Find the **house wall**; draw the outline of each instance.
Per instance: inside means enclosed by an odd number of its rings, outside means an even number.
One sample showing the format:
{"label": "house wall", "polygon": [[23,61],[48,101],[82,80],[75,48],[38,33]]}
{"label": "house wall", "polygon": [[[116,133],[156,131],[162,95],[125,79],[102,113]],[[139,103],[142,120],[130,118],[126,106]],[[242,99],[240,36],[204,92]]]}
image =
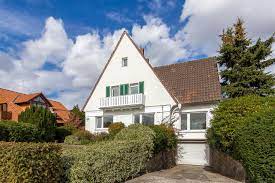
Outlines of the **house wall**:
{"label": "house wall", "polygon": [[[146,62],[140,53],[136,48],[128,37],[124,35],[120,43],[112,57],[110,62],[97,85],[84,110],[86,112],[96,111],[99,110],[100,104],[100,98],[106,97],[106,86],[113,86],[122,84],[133,83],[137,83],[141,81],[144,81],[145,106],[173,105],[175,103],[171,96],[163,85]],[[122,67],[121,61],[123,57],[128,57],[128,67]]]}

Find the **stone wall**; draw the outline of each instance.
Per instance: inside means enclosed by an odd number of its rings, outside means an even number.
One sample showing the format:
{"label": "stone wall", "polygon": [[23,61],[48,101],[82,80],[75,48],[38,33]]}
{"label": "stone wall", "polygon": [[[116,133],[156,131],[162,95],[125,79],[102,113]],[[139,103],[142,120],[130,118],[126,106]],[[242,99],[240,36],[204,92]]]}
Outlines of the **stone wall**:
{"label": "stone wall", "polygon": [[164,169],[172,168],[173,167],[176,165],[176,150],[170,150],[166,151],[163,151],[159,153],[154,155],[147,163],[146,168],[146,172],[150,172],[157,171]]}
{"label": "stone wall", "polygon": [[241,163],[235,160],[231,157],[230,156],[215,149],[211,148],[210,151],[210,165],[213,169],[221,174],[232,178],[236,180],[243,181],[245,181],[246,175],[245,170],[241,164]]}

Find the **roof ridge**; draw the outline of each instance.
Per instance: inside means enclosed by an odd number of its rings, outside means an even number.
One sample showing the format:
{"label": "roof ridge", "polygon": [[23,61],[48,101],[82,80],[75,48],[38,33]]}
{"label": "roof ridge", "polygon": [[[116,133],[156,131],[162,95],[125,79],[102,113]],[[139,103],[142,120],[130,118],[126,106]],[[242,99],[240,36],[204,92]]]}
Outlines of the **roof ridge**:
{"label": "roof ridge", "polygon": [[36,94],[40,94],[43,92],[39,91],[41,92],[36,92],[25,94],[27,93],[18,92],[13,90],[0,87],[0,89],[4,90],[15,93],[19,94],[23,95],[21,94],[26,95]]}
{"label": "roof ridge", "polygon": [[205,60],[215,59],[215,57],[207,57],[205,58],[197,59],[185,61],[180,61],[176,63],[164,65],[153,67],[154,69],[159,68],[173,66],[181,64],[186,64],[192,62],[197,62]]}

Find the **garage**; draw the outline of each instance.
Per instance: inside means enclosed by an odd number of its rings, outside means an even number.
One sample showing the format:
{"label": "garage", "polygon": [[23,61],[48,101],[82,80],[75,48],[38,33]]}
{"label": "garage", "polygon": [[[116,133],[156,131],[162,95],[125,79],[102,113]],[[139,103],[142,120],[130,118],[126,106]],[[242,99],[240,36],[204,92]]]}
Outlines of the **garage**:
{"label": "garage", "polygon": [[209,163],[209,148],[206,142],[197,142],[193,141],[195,142],[182,142],[178,144],[178,145],[177,164],[181,164],[200,165],[208,165]]}

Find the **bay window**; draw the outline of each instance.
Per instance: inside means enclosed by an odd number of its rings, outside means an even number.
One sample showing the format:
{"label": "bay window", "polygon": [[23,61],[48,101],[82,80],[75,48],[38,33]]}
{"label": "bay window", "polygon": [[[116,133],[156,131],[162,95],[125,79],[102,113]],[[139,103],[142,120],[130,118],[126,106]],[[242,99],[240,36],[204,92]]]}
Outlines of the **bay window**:
{"label": "bay window", "polygon": [[140,123],[144,125],[154,125],[154,113],[142,113],[140,114],[134,114],[134,121],[135,125],[136,123]]}
{"label": "bay window", "polygon": [[110,127],[108,126],[113,123],[113,116],[111,115],[105,115],[107,116],[100,117],[96,117],[96,128],[98,129],[102,129]]}

